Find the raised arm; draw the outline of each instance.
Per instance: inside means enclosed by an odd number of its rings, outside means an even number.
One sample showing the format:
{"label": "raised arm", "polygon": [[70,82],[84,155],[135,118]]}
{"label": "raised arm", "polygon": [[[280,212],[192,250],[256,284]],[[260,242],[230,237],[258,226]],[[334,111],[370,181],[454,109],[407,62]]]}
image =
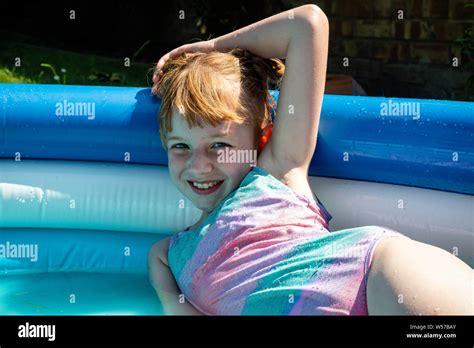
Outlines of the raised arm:
{"label": "raised arm", "polygon": [[[246,49],[257,55],[267,58],[286,58],[285,74],[282,81],[279,99],[272,136],[259,158],[259,164],[263,161],[286,172],[295,168],[301,168],[306,172],[315,150],[326,75],[328,47],[329,26],[327,18],[321,9],[315,5],[310,4],[277,14],[235,31],[208,41],[200,42],[181,46],[161,58],[157,65],[158,72],[167,59],[189,51],[209,51],[216,50],[224,52],[234,48]],[[154,82],[159,78],[155,75]]]}
{"label": "raised arm", "polygon": [[305,5],[294,9],[275,15],[226,35],[215,39],[215,48],[220,51],[238,47],[249,50],[254,53],[266,58],[286,58],[286,65],[285,74],[282,81],[279,99],[272,136],[259,158],[260,165],[263,161],[269,166],[285,173],[296,168],[301,168],[306,173],[315,150],[326,75],[328,47],[329,26],[327,18],[321,9],[315,5]]}

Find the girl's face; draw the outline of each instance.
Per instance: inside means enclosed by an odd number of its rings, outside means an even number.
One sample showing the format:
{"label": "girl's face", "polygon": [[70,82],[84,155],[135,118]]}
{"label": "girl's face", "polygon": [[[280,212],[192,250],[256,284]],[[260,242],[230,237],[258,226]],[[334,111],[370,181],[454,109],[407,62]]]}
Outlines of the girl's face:
{"label": "girl's face", "polygon": [[[230,193],[236,189],[251,168],[251,163],[241,160],[251,158],[242,155],[256,156],[256,147],[253,126],[248,124],[239,124],[230,121],[226,121],[216,127],[209,126],[189,128],[178,112],[174,111],[172,115],[172,127],[173,131],[167,134],[167,144],[169,161],[168,165],[171,179],[180,191],[198,208],[209,213]],[[249,152],[240,152],[244,150]]]}

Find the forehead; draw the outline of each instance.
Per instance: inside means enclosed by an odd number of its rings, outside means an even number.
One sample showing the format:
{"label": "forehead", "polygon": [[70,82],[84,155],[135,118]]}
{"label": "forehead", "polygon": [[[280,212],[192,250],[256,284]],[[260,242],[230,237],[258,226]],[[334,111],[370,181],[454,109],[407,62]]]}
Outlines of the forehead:
{"label": "forehead", "polygon": [[244,132],[248,132],[249,129],[253,129],[247,124],[240,124],[230,121],[223,121],[215,127],[204,123],[202,128],[198,126],[190,128],[182,116],[175,110],[172,115],[171,123],[173,131],[167,134],[168,139],[173,136],[185,138],[197,138],[221,135],[229,137],[234,136],[240,136]]}

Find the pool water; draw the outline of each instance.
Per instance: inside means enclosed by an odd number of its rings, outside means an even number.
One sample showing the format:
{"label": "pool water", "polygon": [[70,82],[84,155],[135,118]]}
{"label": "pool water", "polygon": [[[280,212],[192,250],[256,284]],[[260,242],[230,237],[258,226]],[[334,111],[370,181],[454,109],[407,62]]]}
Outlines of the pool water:
{"label": "pool water", "polygon": [[52,272],[21,275],[6,275],[0,276],[0,315],[162,315],[163,311],[159,300],[148,280],[148,275],[140,274],[121,274]]}

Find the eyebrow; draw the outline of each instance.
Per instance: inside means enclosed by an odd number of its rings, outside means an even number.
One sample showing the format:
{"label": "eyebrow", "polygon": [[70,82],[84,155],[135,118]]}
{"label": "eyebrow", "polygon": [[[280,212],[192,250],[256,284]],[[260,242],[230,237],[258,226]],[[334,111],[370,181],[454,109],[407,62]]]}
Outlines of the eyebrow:
{"label": "eyebrow", "polygon": [[[209,139],[222,137],[226,137],[230,134],[227,132],[222,132],[224,133],[219,133],[213,134],[209,136]],[[167,141],[176,140],[185,140],[184,138],[177,136],[170,136],[172,137],[167,137]]]}

